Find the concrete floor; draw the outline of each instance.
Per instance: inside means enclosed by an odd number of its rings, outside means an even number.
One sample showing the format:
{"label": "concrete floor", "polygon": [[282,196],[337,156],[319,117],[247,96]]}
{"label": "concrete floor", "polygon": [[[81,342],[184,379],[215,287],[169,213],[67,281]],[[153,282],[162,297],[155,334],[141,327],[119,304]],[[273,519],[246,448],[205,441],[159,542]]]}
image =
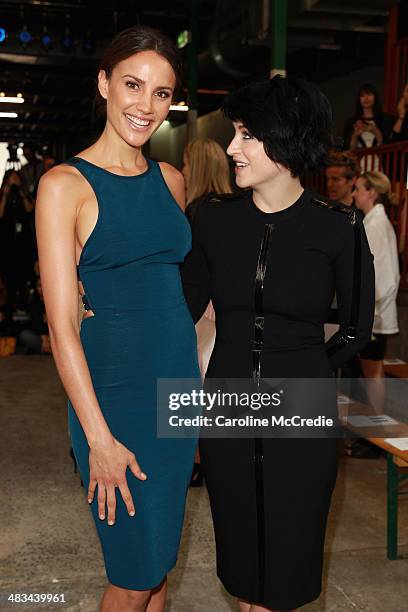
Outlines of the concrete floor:
{"label": "concrete floor", "polygon": [[[74,612],[97,612],[99,599],[107,583],[99,544],[84,494],[69,458],[65,400],[51,357],[27,357],[18,355],[0,360],[0,429],[2,436],[0,464],[1,484],[0,498],[2,519],[0,531],[0,609],[12,612],[19,610],[56,610],[60,608]],[[370,612],[408,612],[408,560],[387,561],[385,550],[385,483],[386,467],[384,459],[364,460],[343,458],[329,522],[324,590],[319,600],[303,608],[307,612],[353,612],[362,610]],[[223,590],[214,573],[214,547],[209,508],[205,488],[190,490],[182,545],[176,569],[170,574],[168,612],[231,612],[236,610],[234,602]],[[10,592],[64,593],[67,604],[63,605],[19,605],[7,603],[7,597]],[[400,504],[400,540],[402,552],[408,552],[408,498]]]}

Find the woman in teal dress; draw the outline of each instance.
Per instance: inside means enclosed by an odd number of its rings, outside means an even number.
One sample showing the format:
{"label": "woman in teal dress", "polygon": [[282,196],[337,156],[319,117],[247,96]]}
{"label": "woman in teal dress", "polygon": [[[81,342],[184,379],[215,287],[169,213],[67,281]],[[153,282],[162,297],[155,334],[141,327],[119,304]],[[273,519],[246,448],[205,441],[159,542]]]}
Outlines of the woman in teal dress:
{"label": "woman in teal dress", "polygon": [[[40,266],[52,348],[58,371],[68,396],[68,419],[71,441],[102,547],[109,584],[102,599],[100,612],[131,611],[163,612],[166,594],[166,575],[176,562],[184,512],[186,492],[194,461],[195,439],[158,438],[156,407],[157,378],[199,378],[195,330],[182,290],[179,267],[191,247],[191,233],[184,212],[184,186],[181,174],[169,165],[144,158],[141,148],[166,117],[179,80],[180,64],[176,48],[165,36],[146,27],[132,27],[118,34],[105,52],[98,75],[98,104],[106,107],[106,124],[103,133],[93,145],[48,172],[40,181],[36,211],[36,221]],[[86,312],[82,325],[78,324],[78,282]]]}

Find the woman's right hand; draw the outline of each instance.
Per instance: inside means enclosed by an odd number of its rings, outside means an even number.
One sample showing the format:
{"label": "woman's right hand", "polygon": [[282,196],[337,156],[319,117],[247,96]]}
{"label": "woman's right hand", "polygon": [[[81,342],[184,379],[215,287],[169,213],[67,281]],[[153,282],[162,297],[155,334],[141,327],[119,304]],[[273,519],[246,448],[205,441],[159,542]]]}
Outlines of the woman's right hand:
{"label": "woman's right hand", "polygon": [[134,503],[127,483],[126,474],[127,466],[139,480],[146,480],[147,476],[142,471],[136,459],[135,455],[113,437],[109,441],[92,445],[89,455],[90,475],[90,482],[88,492],[88,503],[93,501],[96,486],[98,486],[98,514],[100,519],[104,520],[106,514],[105,510],[107,505],[107,516],[109,525],[113,525],[115,521],[116,505],[116,492],[114,488],[118,486],[130,517],[135,515]]}

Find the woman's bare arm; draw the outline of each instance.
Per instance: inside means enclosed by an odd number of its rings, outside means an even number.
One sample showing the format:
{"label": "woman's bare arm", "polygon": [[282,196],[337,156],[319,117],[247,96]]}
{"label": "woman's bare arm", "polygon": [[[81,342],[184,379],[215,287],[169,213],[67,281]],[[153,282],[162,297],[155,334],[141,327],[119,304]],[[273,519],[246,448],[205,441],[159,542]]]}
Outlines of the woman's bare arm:
{"label": "woman's bare arm", "polygon": [[36,228],[40,269],[52,351],[61,380],[81,424],[90,447],[89,461],[90,465],[90,482],[87,499],[92,502],[98,484],[98,511],[101,519],[105,519],[105,504],[107,503],[109,524],[114,524],[116,505],[115,484],[119,487],[129,513],[134,515],[134,504],[126,481],[126,470],[128,466],[136,477],[142,480],[146,479],[137,462],[134,454],[113,437],[105,420],[97,399],[79,335],[78,308],[78,291],[76,265],[76,231],[77,215],[81,206],[81,177],[74,174],[75,170],[61,166],[52,169],[41,178],[37,193],[36,216]]}
{"label": "woman's bare arm", "polygon": [[93,387],[90,374],[79,336],[78,309],[78,295],[75,250],[75,228],[78,206],[73,195],[78,188],[77,177],[62,169],[55,169],[54,173],[48,173],[41,178],[38,189],[36,212],[36,227],[40,269],[52,351],[64,387],[75,409],[90,446],[97,441],[110,441],[111,434],[99,406]]}

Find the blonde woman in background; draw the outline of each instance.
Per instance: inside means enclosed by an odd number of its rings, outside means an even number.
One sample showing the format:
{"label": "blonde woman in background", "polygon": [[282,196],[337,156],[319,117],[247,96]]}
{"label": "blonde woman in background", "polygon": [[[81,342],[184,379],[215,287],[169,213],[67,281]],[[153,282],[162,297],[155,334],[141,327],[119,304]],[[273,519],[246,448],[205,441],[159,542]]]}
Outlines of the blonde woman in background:
{"label": "blonde woman in background", "polygon": [[372,339],[360,353],[360,361],[363,374],[369,381],[367,388],[368,398],[372,405],[382,407],[385,399],[385,393],[383,359],[385,355],[387,336],[398,333],[397,307],[396,302],[400,278],[396,235],[393,227],[386,213],[384,205],[395,205],[399,202],[397,196],[391,192],[391,183],[387,176],[381,172],[375,171],[364,172],[357,180],[354,193],[356,205],[364,214],[364,224],[370,249],[374,257],[375,277],[375,313]]}
{"label": "blonde woman in background", "polygon": [[230,171],[227,156],[219,144],[214,140],[207,138],[192,140],[186,147],[184,152],[182,173],[185,179],[186,191],[186,201],[187,203],[186,214],[190,221],[191,221],[200,203],[206,198],[209,193],[221,194],[222,193],[232,193],[230,177]]}
{"label": "blonde woman in background", "polygon": [[[232,193],[228,160],[226,154],[217,142],[208,138],[193,140],[186,146],[183,157],[183,166],[182,173],[185,179],[186,195],[186,215],[191,223],[199,207],[209,194]],[[198,356],[201,375],[204,378],[214,346],[216,333],[215,324],[215,316],[212,302],[210,302],[204,314],[196,324]],[[190,486],[200,486],[202,482],[202,474],[200,468],[198,451]]]}
{"label": "blonde woman in background", "polygon": [[[187,208],[186,215],[191,223],[199,207],[209,194],[232,193],[228,160],[226,154],[217,142],[208,138],[192,140],[186,147],[184,152],[182,173],[185,179]],[[203,316],[196,326],[198,341],[199,364],[202,376],[204,378],[215,341],[215,317],[212,303],[210,302]]]}

